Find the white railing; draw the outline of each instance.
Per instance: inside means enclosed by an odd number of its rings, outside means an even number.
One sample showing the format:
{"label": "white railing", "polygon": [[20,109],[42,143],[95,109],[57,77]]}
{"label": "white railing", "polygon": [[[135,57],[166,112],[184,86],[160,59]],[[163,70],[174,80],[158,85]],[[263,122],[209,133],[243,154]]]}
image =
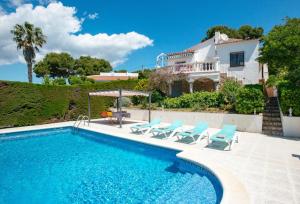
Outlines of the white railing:
{"label": "white railing", "polygon": [[177,74],[182,73],[186,74],[195,73],[211,73],[218,72],[221,74],[227,74],[227,77],[233,78],[235,80],[240,81],[244,84],[252,84],[252,82],[246,78],[244,71],[241,72],[231,71],[220,66],[219,65],[218,61],[213,61],[215,62],[201,62],[187,63],[170,65],[162,68],[170,69],[172,73]]}
{"label": "white railing", "polygon": [[165,67],[171,69],[173,73],[185,73],[202,72],[213,72],[217,71],[217,69],[216,62],[197,62],[193,63],[187,63],[170,65]]}

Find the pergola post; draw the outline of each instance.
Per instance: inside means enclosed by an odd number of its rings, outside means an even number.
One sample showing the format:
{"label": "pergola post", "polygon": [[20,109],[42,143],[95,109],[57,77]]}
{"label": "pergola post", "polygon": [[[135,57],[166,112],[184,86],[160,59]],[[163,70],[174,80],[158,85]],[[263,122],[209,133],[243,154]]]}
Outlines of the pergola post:
{"label": "pergola post", "polygon": [[150,124],[151,120],[151,91],[149,94],[149,98],[148,96],[149,100],[149,106],[148,110],[149,110],[148,116],[149,118],[148,119]]}
{"label": "pergola post", "polygon": [[172,81],[167,81],[168,89],[168,95],[171,96],[172,96]]}
{"label": "pergola post", "polygon": [[122,128],[122,89],[119,89],[119,98],[118,102],[119,100],[118,104],[119,102],[119,107],[120,115],[118,116],[120,116],[119,120],[120,128]]}
{"label": "pergola post", "polygon": [[91,109],[90,100],[90,96],[88,93],[88,116],[89,118],[88,119],[90,124],[91,113]]}
{"label": "pergola post", "polygon": [[118,112],[119,110],[119,97],[117,97],[116,100],[116,108]]}

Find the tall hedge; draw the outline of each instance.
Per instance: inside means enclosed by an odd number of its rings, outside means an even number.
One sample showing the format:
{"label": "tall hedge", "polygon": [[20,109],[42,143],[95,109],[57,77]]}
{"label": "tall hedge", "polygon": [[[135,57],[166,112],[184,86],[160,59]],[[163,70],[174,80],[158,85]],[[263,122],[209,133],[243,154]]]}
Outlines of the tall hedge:
{"label": "tall hedge", "polygon": [[281,84],[283,85],[279,85],[279,99],[282,112],[287,115],[289,114],[289,108],[292,108],[293,112],[292,110],[294,116],[300,116],[300,88],[295,86],[286,84]]}
{"label": "tall hedge", "polygon": [[[21,126],[63,121],[74,119],[80,114],[87,114],[88,92],[97,90],[125,88],[126,89],[132,89],[136,85],[137,81],[133,80],[121,81],[97,83],[89,85],[67,86],[52,86],[15,82],[10,82],[0,81],[0,127],[17,126]],[[113,103],[113,99],[108,97],[92,97],[91,100],[92,118],[95,118],[99,116],[99,112],[104,110]]]}

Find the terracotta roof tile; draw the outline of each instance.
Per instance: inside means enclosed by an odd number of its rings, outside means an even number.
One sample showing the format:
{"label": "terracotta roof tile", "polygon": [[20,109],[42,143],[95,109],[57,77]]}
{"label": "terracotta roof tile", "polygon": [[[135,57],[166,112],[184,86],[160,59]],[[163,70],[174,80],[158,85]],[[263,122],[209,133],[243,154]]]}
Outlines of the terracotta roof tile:
{"label": "terracotta roof tile", "polygon": [[179,55],[189,53],[194,53],[194,50],[184,50],[186,51],[176,52],[166,54],[169,56]]}
{"label": "terracotta roof tile", "polygon": [[224,41],[222,41],[216,44],[223,44],[234,43],[244,41],[249,41],[247,40],[241,39],[229,38],[228,40]]}
{"label": "terracotta roof tile", "polygon": [[108,76],[94,75],[90,75],[92,76],[87,76],[87,77],[96,81],[109,81],[122,80],[126,80],[135,78],[137,77],[121,76]]}

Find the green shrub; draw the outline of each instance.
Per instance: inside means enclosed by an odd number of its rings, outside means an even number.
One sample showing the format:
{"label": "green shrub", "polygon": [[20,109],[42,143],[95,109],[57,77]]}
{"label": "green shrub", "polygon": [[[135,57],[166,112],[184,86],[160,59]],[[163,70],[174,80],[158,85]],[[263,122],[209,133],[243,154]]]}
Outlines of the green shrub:
{"label": "green shrub", "polygon": [[250,88],[257,89],[263,92],[263,85],[259,84],[247,84],[249,85],[245,85],[244,88]]}
{"label": "green shrub", "polygon": [[84,76],[85,80],[85,84],[92,84],[96,83],[94,79],[88,78]]}
{"label": "green shrub", "polygon": [[134,88],[134,90],[143,91],[147,91],[149,88],[149,80],[147,79],[139,79],[137,84]]}
{"label": "green shrub", "polygon": [[43,82],[41,82],[45,85],[51,85],[52,84],[52,80],[50,79],[49,75],[45,75],[43,78]]}
{"label": "green shrub", "polygon": [[[139,79],[135,87],[134,86],[134,90],[141,91],[148,91],[148,79]],[[137,105],[146,103],[147,99],[145,97],[139,96],[133,96],[132,95],[131,100],[134,105]]]}
{"label": "green shrub", "polygon": [[266,82],[266,86],[269,87],[277,86],[278,84],[278,80],[276,76],[272,75],[271,74]]}
{"label": "green shrub", "polygon": [[62,78],[57,78],[53,79],[53,82],[52,80],[53,85],[66,85],[66,80],[65,79],[61,77]]}
{"label": "green shrub", "polygon": [[[165,97],[165,94],[158,90],[153,90],[152,93],[151,98],[151,102],[154,103],[158,103],[159,106],[164,99]],[[134,88],[134,90],[140,91],[144,91],[148,92],[149,90],[149,80],[147,79],[139,79],[137,84]],[[141,105],[147,105],[148,103],[148,99],[145,97],[137,96],[133,96],[132,98],[131,96],[132,102],[135,105],[143,104]]]}
{"label": "green shrub", "polygon": [[144,97],[138,96],[132,96],[131,99],[131,101],[133,105],[137,105],[141,104]]}
{"label": "green shrub", "polygon": [[281,109],[284,114],[289,114],[289,108],[291,107],[293,111],[292,111],[294,116],[300,116],[300,88],[296,89],[293,85],[287,84],[279,84],[279,88],[278,86],[279,92],[279,98]]}
{"label": "green shrub", "polygon": [[165,98],[165,94],[158,90],[154,90],[151,95],[151,101],[152,103],[156,103],[161,104],[162,102]]}
{"label": "green shrub", "polygon": [[68,79],[69,84],[72,85],[78,85],[87,84],[85,85],[91,84],[96,82],[92,79],[90,79],[84,76],[70,76]]}
{"label": "green shrub", "polygon": [[256,110],[256,113],[259,113],[263,111],[264,109],[265,102],[264,100],[264,96],[262,91],[256,88],[245,87],[240,89],[237,95],[236,106],[236,111],[239,113],[245,114],[249,114],[254,113],[254,110]]}
{"label": "green shrub", "polygon": [[163,102],[163,106],[166,108],[172,108],[170,109],[180,108],[180,101],[179,97],[177,98],[166,98]]}
{"label": "green shrub", "polygon": [[221,94],[218,92],[194,92],[196,93],[185,94],[179,97],[175,98],[168,98],[164,100],[163,105],[167,108],[195,108],[205,110],[203,109],[210,108],[214,108],[219,107],[222,102],[223,104],[223,99]]}
{"label": "green shrub", "polygon": [[237,81],[233,80],[225,80],[222,85],[220,89],[220,91],[223,95],[225,103],[231,105],[231,107],[234,107],[236,101],[236,97],[238,92],[241,87],[241,86]]}
{"label": "green shrub", "polygon": [[75,76],[70,76],[68,79],[69,84],[72,85],[80,84],[84,84],[83,79],[82,81],[81,77]]}

